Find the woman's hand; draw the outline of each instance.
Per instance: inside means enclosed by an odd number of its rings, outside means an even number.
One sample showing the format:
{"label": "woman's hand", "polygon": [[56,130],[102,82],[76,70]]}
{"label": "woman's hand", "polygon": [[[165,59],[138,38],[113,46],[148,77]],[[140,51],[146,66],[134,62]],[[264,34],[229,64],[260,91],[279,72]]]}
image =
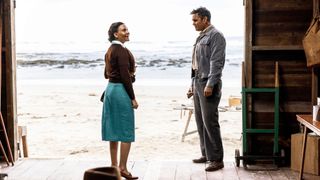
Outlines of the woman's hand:
{"label": "woman's hand", "polygon": [[132,107],[135,109],[137,109],[139,105],[138,104],[136,100],[134,100],[136,99],[132,100]]}

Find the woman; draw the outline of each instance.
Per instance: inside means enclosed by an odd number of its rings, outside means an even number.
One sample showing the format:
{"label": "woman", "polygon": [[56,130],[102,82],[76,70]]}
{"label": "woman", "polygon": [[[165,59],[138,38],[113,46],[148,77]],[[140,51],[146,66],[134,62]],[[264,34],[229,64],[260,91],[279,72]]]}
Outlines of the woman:
{"label": "woman", "polygon": [[[121,22],[116,22],[110,25],[108,33],[111,45],[105,55],[105,78],[109,80],[105,93],[103,101],[102,128],[102,140],[106,141],[110,141],[111,166],[117,166],[120,170],[121,176],[127,179],[139,179],[131,175],[127,168],[127,163],[128,155],[130,150],[131,144],[135,140],[134,113],[133,109],[138,109],[138,104],[136,100],[132,84],[135,79],[134,77],[135,69],[135,63],[134,58],[130,51],[124,46],[124,42],[129,41],[129,32],[125,24]],[[118,150],[118,143],[120,140],[120,162],[118,166],[117,154]]]}

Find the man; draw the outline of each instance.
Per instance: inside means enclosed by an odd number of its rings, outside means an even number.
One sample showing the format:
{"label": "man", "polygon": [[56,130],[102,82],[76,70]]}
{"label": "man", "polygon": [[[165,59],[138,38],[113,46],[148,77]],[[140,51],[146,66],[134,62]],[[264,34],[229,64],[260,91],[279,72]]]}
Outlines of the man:
{"label": "man", "polygon": [[221,91],[222,83],[221,78],[225,60],[225,51],[226,43],[223,34],[216,29],[210,22],[211,18],[210,11],[203,7],[200,8],[196,9],[191,12],[193,24],[196,30],[201,32],[195,43],[192,58],[192,85],[187,94],[188,97],[194,96],[195,117],[200,140],[200,144],[202,156],[198,159],[193,160],[194,163],[205,163],[209,160],[209,166],[204,170],[209,171],[215,171],[224,168],[223,157],[223,148],[220,130],[218,111],[218,107],[221,97]]}

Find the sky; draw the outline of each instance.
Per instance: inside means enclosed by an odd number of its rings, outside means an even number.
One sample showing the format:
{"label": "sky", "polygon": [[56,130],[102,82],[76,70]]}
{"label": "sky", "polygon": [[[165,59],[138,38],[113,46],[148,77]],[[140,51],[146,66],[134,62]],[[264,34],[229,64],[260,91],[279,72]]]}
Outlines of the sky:
{"label": "sky", "polygon": [[102,42],[107,41],[107,31],[111,23],[118,21],[124,22],[127,26],[130,32],[130,41],[189,41],[194,39],[198,33],[193,27],[190,13],[192,10],[201,6],[208,8],[211,12],[211,23],[228,37],[233,36],[243,36],[244,32],[244,11],[243,0],[144,0],[123,0],[119,1],[115,0],[48,0],[16,0],[16,43],[23,42]]}

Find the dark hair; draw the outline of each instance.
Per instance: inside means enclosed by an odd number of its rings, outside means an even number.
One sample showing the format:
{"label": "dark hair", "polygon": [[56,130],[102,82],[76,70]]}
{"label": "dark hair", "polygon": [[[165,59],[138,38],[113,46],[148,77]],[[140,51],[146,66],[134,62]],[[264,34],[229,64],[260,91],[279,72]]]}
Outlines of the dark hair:
{"label": "dark hair", "polygon": [[108,31],[109,38],[107,39],[111,42],[117,38],[114,36],[115,35],[113,34],[117,32],[120,25],[125,24],[122,22],[116,22],[112,23]]}
{"label": "dark hair", "polygon": [[189,14],[197,14],[202,18],[207,17],[207,18],[210,23],[211,18],[211,14],[209,10],[204,7],[200,7],[200,8],[195,9]]}

